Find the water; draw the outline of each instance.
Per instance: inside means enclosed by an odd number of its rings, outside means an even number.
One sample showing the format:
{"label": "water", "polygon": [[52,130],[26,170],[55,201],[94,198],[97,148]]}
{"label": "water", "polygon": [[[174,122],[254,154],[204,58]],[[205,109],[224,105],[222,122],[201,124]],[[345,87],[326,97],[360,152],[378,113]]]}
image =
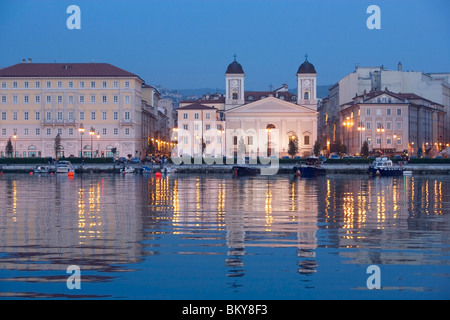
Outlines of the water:
{"label": "water", "polygon": [[[87,174],[74,177],[4,174],[0,179],[0,299],[10,298],[161,299],[436,299],[450,299],[450,178],[443,176],[384,177],[371,179],[364,175],[331,175],[315,179],[297,179],[287,175],[265,177],[237,178],[227,175],[173,175],[156,180],[153,176],[98,174]],[[66,271],[69,265],[78,265],[81,271],[81,289],[68,290],[66,281],[70,275]],[[371,274],[366,271],[371,264],[380,267],[381,289],[369,290],[366,283]]]}

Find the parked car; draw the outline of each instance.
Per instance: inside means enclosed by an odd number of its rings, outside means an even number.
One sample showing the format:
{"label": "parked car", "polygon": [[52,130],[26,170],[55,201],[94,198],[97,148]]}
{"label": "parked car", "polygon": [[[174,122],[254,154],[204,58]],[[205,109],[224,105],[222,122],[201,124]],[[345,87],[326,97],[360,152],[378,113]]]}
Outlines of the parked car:
{"label": "parked car", "polygon": [[118,160],[119,163],[126,163],[127,161],[128,160],[124,157],[120,157]]}
{"label": "parked car", "polygon": [[131,162],[134,163],[139,163],[140,161],[141,160],[137,157],[135,157],[131,159]]}
{"label": "parked car", "polygon": [[325,162],[327,161],[327,158],[325,156],[321,155],[318,157],[320,161]]}
{"label": "parked car", "polygon": [[335,154],[331,154],[329,158],[330,159],[340,159],[339,155]]}

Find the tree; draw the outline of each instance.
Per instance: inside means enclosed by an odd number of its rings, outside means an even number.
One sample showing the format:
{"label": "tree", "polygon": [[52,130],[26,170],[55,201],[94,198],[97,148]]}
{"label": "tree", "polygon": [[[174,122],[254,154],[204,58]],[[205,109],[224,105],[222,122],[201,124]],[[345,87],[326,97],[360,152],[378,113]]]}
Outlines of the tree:
{"label": "tree", "polygon": [[154,155],[154,154],[156,150],[155,145],[152,140],[148,140],[148,142],[146,150],[147,155],[150,154],[150,155]]}
{"label": "tree", "polygon": [[361,156],[364,157],[368,157],[369,153],[369,149],[368,142],[366,141],[364,141],[362,146],[361,149]]}
{"label": "tree", "polygon": [[297,153],[299,148],[298,145],[298,138],[295,136],[291,136],[289,140],[288,149],[288,154],[292,157],[294,157]]}
{"label": "tree", "polygon": [[61,147],[61,138],[59,133],[58,133],[55,138],[54,144],[55,158],[56,159],[58,159],[58,153]]}
{"label": "tree", "polygon": [[118,148],[115,147],[111,148],[111,151],[113,155],[113,158],[115,158],[115,155],[117,151],[117,149]]}
{"label": "tree", "polygon": [[320,142],[317,140],[316,139],[313,149],[314,154],[316,157],[320,155],[321,147]]}
{"label": "tree", "polygon": [[14,150],[12,145],[11,138],[9,138],[7,142],[7,144],[5,148],[5,152],[7,157],[12,157],[13,153]]}

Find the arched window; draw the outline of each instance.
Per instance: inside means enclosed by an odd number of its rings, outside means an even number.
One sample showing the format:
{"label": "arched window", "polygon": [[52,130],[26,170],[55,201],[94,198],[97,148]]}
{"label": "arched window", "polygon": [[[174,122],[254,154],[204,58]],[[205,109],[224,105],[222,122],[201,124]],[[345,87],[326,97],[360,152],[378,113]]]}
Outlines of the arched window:
{"label": "arched window", "polygon": [[309,100],[310,98],[310,92],[306,91],[304,94],[304,98],[305,100]]}
{"label": "arched window", "polygon": [[[112,150],[114,147],[110,145],[109,144],[106,148],[106,157],[114,157],[114,155],[112,151]],[[118,152],[116,152],[117,157],[118,156]]]}
{"label": "arched window", "polygon": [[28,148],[28,157],[36,157],[36,147],[34,145],[30,145]]}

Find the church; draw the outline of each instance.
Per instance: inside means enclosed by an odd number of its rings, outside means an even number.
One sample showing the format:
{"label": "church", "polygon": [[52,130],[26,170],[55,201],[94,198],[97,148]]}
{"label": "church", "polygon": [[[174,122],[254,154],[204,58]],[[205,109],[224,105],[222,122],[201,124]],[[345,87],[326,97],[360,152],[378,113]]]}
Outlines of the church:
{"label": "church", "polygon": [[178,149],[180,154],[188,154],[192,156],[197,156],[201,155],[218,157],[244,155],[252,158],[261,156],[280,157],[288,156],[289,140],[296,140],[298,144],[297,156],[308,156],[312,153],[314,144],[317,139],[317,75],[314,65],[309,62],[307,57],[297,70],[297,94],[290,93],[286,84],[276,90],[264,91],[245,91],[245,73],[241,64],[237,62],[235,58],[228,66],[225,73],[226,90],[224,95],[207,95],[198,100],[182,101],[178,110]]}

